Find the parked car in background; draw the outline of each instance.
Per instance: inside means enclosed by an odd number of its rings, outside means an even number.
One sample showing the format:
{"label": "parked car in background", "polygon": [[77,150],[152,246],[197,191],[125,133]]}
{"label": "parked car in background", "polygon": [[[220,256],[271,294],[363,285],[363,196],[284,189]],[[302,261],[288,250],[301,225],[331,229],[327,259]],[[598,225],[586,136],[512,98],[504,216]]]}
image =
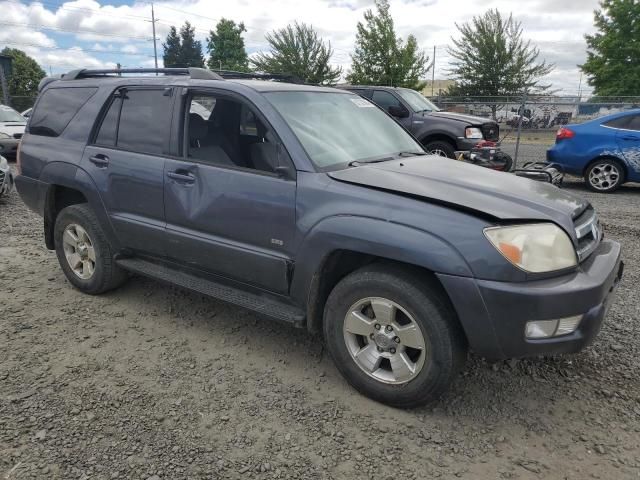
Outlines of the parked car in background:
{"label": "parked car in background", "polygon": [[613,192],[626,182],[640,182],[640,109],[608,115],[580,124],[571,124],[561,128],[557,132],[555,145],[547,151],[547,160],[562,166],[565,172],[582,176],[587,187],[593,191],[605,193]]}
{"label": "parked car in background", "polygon": [[10,167],[5,157],[0,155],[0,197],[4,196],[10,193],[13,187],[14,181],[12,172]]}
{"label": "parked car in background", "polygon": [[24,132],[26,126],[27,120],[15,110],[5,105],[0,105],[0,154],[8,158],[15,158],[17,150],[18,144]]}
{"label": "parked car in background", "polygon": [[[74,71],[59,80],[45,81],[21,146],[17,188],[24,202],[43,217],[44,243],[55,252],[69,283],[87,294],[98,294],[120,286],[132,271],[211,296],[322,335],[337,368],[353,386],[373,399],[400,407],[413,407],[435,399],[451,384],[466,360],[468,347],[489,358],[504,358],[575,352],[587,345],[599,331],[623,271],[620,244],[604,238],[596,212],[586,200],[550,185],[426,154],[420,144],[383,111],[350,91],[253,79],[227,80],[206,69],[144,69],[132,71]],[[164,75],[127,77],[128,73],[156,72]],[[193,104],[212,107],[208,114]],[[283,333],[282,345],[291,340]]]}
{"label": "parked car in background", "polygon": [[352,85],[344,85],[339,88],[356,93],[379,106],[391,115],[420,141],[426,151],[450,158],[456,158],[455,151],[469,151],[477,144],[483,140],[495,142],[499,141],[499,125],[491,119],[450,112],[443,112],[419,92],[411,89],[395,87]]}

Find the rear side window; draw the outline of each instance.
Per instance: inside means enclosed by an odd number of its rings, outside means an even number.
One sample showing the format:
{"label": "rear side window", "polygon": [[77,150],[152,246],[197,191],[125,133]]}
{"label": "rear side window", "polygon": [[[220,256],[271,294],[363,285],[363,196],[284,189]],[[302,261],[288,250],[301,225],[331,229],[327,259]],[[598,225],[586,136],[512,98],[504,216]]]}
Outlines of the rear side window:
{"label": "rear side window", "polygon": [[38,102],[29,122],[29,133],[35,135],[54,137],[61,135],[64,130],[83,105],[95,94],[98,88],[90,87],[78,87],[74,88],[50,88],[44,92]]}
{"label": "rear side window", "polygon": [[630,120],[626,128],[630,130],[640,131],[640,115],[635,115],[631,117],[630,116]]}
{"label": "rear side window", "polygon": [[602,124],[608,127],[613,128],[623,129],[628,128],[628,125],[632,117],[628,116],[623,116],[625,117],[620,117],[609,121]]}
{"label": "rear side window", "polygon": [[95,141],[97,145],[111,146],[136,152],[154,154],[162,154],[170,131],[172,99],[170,90],[122,90],[114,95],[100,125]]}

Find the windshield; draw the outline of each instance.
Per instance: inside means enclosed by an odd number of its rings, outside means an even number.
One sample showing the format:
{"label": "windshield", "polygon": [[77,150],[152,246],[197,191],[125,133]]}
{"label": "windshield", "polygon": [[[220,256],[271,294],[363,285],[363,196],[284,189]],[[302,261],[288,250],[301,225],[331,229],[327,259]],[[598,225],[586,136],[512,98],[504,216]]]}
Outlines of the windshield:
{"label": "windshield", "polygon": [[425,97],[421,94],[414,90],[406,89],[398,89],[398,92],[403,99],[408,103],[414,112],[419,112],[423,111],[432,112],[432,111],[437,112],[441,110],[437,107]]}
{"label": "windshield", "polygon": [[26,123],[26,119],[17,112],[11,108],[6,106],[0,106],[0,122],[13,122]]}
{"label": "windshield", "polygon": [[422,147],[398,124],[370,102],[356,95],[347,93],[309,92],[271,92],[264,94],[284,118],[295,134],[316,166],[323,171],[343,167],[353,162],[364,162],[397,155],[402,152],[424,153]]}

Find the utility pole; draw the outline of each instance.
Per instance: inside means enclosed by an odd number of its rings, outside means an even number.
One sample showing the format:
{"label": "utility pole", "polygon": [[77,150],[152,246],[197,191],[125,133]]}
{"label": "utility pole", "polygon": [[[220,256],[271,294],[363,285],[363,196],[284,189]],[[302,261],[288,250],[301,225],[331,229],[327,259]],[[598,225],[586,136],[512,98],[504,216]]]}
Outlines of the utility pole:
{"label": "utility pole", "polygon": [[[155,67],[157,70],[158,66],[157,50],[156,41],[156,21],[154,11],[154,6],[152,2],[151,4],[151,11],[152,21],[151,19],[152,25],[153,37],[154,55]],[[157,71],[156,73],[156,77],[158,75]]]}
{"label": "utility pole", "polygon": [[434,93],[435,73],[436,50],[436,45],[434,45],[433,53],[432,68],[432,92],[431,96],[433,99]]}

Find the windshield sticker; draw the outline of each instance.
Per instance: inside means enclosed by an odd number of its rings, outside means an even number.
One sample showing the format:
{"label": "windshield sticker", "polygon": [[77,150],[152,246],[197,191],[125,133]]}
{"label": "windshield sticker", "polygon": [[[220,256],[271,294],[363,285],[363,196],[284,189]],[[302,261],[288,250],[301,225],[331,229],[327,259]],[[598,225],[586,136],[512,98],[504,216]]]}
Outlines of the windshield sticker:
{"label": "windshield sticker", "polygon": [[354,98],[349,100],[355,104],[355,105],[361,108],[367,108],[374,107],[374,105],[368,101],[362,98]]}

